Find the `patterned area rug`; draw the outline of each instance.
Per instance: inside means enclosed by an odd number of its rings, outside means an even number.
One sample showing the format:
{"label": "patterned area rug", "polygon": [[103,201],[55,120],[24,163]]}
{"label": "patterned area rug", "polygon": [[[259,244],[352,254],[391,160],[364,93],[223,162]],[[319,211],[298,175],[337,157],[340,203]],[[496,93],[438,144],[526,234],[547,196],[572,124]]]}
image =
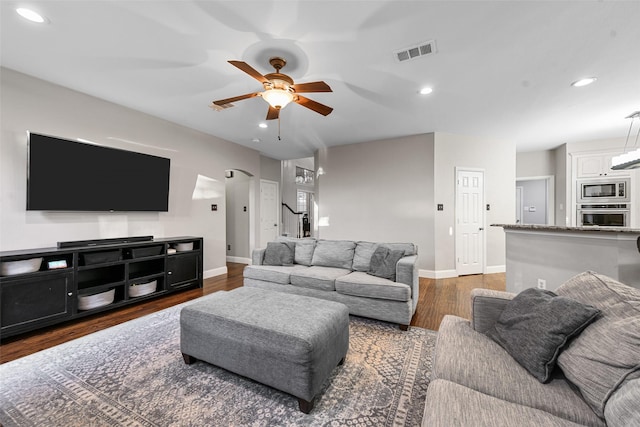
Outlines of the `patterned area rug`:
{"label": "patterned area rug", "polygon": [[203,362],[185,365],[179,347],[179,310],[185,303],[90,335],[0,366],[0,422],[5,426],[315,426],[420,426],[429,377],[436,332],[414,327],[404,333],[391,324],[355,317],[350,319],[350,348],[345,363],[334,370],[316,401],[313,411],[307,415],[299,411],[297,401],[294,397]]}

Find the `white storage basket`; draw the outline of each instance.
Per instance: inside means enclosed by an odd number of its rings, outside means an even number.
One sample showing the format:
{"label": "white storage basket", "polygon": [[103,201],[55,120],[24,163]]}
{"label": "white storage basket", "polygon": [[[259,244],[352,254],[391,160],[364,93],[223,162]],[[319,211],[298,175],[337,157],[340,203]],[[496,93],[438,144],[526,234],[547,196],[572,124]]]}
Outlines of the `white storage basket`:
{"label": "white storage basket", "polygon": [[133,284],[129,286],[129,297],[137,297],[145,295],[150,294],[156,291],[157,287],[157,280],[156,280],[143,284]]}
{"label": "white storage basket", "polygon": [[78,298],[78,310],[87,310],[104,306],[113,303],[115,296],[115,288],[107,291],[100,293],[92,295],[80,295]]}

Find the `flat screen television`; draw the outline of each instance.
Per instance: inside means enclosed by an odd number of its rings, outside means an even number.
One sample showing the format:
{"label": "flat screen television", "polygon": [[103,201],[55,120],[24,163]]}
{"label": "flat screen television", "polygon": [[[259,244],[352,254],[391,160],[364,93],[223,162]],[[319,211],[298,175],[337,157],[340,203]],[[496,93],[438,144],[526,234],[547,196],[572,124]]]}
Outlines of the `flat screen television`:
{"label": "flat screen television", "polygon": [[73,141],[29,132],[28,138],[27,193],[27,210],[50,211],[143,211],[164,212],[168,211],[170,159],[129,151]]}

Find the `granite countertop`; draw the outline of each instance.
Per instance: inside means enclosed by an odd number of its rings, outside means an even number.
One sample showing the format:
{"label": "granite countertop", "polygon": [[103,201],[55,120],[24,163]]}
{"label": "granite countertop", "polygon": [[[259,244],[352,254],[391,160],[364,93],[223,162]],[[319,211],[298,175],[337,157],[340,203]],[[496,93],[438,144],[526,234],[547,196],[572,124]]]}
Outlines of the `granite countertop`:
{"label": "granite countertop", "polygon": [[573,232],[597,232],[620,233],[631,233],[640,234],[640,229],[636,229],[627,227],[603,227],[593,226],[579,227],[565,226],[543,225],[505,224],[491,224],[491,226],[502,227],[506,230],[517,230],[540,231],[553,231],[564,232],[568,231]]}

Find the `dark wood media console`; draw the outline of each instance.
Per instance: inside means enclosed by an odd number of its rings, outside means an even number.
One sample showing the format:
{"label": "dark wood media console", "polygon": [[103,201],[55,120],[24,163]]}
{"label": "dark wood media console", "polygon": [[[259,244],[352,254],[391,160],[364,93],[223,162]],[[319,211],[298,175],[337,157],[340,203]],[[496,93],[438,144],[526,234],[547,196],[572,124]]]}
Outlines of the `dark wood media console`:
{"label": "dark wood media console", "polygon": [[65,321],[132,304],[189,288],[202,287],[203,279],[203,239],[198,237],[175,237],[136,242],[98,244],[87,246],[10,251],[0,252],[0,261],[6,268],[12,262],[43,258],[39,271],[5,275],[0,277],[0,339]]}

